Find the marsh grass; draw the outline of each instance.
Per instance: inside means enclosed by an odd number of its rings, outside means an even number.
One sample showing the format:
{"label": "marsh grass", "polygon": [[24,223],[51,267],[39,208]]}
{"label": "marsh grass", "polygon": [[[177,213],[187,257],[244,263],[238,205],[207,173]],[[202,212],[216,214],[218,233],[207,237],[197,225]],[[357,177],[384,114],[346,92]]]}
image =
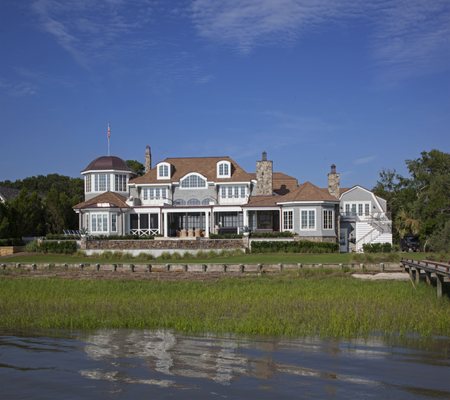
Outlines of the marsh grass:
{"label": "marsh grass", "polygon": [[269,276],[257,276],[241,278],[224,278],[217,281],[142,281],[76,280],[25,278],[16,279],[0,278],[0,329],[51,329],[55,328],[74,329],[118,328],[168,328],[183,332],[198,333],[202,332],[231,333],[250,335],[303,336],[318,335],[324,337],[366,337],[374,332],[390,335],[418,334],[422,336],[437,335],[450,335],[450,301],[446,297],[438,299],[433,289],[421,284],[416,290],[407,282],[366,282],[350,278],[343,272],[331,272],[325,269],[316,271],[308,270]]}
{"label": "marsh grass", "polygon": [[267,264],[290,263],[335,263],[366,263],[399,262],[401,258],[422,259],[430,259],[438,261],[448,261],[450,257],[448,253],[439,254],[435,253],[396,253],[374,254],[352,254],[348,253],[338,254],[304,254],[282,253],[244,254],[239,250],[225,250],[218,253],[211,251],[207,252],[202,251],[195,255],[187,252],[174,254],[164,253],[159,257],[155,257],[150,254],[142,253],[134,257],[131,254],[107,251],[101,255],[87,256],[80,252],[73,255],[49,254],[18,254],[6,257],[0,257],[0,263],[12,262],[21,263],[101,263],[107,261],[111,263],[126,263],[177,262],[181,261],[185,263],[256,263]]}

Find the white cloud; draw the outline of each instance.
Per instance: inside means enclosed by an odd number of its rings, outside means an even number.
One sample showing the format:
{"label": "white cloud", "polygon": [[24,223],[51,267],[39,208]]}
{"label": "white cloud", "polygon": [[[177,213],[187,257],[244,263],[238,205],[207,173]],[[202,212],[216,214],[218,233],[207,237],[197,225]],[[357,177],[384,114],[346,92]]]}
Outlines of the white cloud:
{"label": "white cloud", "polygon": [[367,164],[371,162],[376,159],[376,157],[375,155],[371,155],[369,156],[363,157],[355,159],[353,162],[354,165],[362,165]]}
{"label": "white cloud", "polygon": [[352,18],[365,19],[369,29],[368,46],[377,67],[377,71],[397,79],[401,79],[448,69],[450,65],[450,2],[446,0],[375,0],[371,1],[353,0],[230,0],[226,1],[204,0],[193,0],[191,17],[199,35],[205,39],[231,46],[243,53],[247,53],[258,47],[270,45],[292,43],[311,31],[327,28],[329,24]]}
{"label": "white cloud", "polygon": [[147,23],[152,13],[152,2],[148,0],[134,0],[132,4],[123,0],[98,0],[94,1],[86,0],[67,1],[61,0],[36,0],[33,4],[33,10],[39,17],[40,24],[43,29],[53,36],[57,43],[64,49],[82,66],[89,67],[93,62],[101,58],[108,60],[119,50],[124,51],[133,50],[136,46],[140,49],[151,44],[151,40],[135,40],[133,34]]}
{"label": "white cloud", "polygon": [[204,38],[230,44],[245,53],[258,46],[269,43],[280,42],[290,42],[298,38],[302,31],[314,28],[323,23],[332,19],[355,13],[359,10],[359,1],[342,0],[340,1],[330,0],[233,0],[226,1],[202,0],[194,0],[192,4],[192,15],[193,21],[200,35]]}
{"label": "white cloud", "polygon": [[379,17],[375,23],[375,32],[373,38],[373,48],[374,56],[379,65],[385,68],[386,76],[394,80],[446,70],[450,67],[450,2],[446,0],[425,1],[421,0],[388,1],[379,11]]}
{"label": "white cloud", "polygon": [[24,81],[13,82],[0,79],[0,93],[2,92],[10,96],[17,97],[31,96],[37,94],[37,86],[32,83]]}

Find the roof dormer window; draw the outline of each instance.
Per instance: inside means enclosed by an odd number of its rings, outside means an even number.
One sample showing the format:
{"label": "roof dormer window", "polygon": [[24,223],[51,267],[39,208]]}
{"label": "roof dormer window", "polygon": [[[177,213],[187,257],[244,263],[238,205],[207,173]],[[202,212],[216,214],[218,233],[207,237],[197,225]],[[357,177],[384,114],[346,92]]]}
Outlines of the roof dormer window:
{"label": "roof dormer window", "polygon": [[199,188],[207,188],[207,183],[206,179],[199,174],[194,173],[190,173],[192,174],[189,174],[181,180],[180,181],[180,186],[182,189]]}
{"label": "roof dormer window", "polygon": [[217,178],[230,178],[231,176],[231,163],[228,161],[219,161],[217,164]]}
{"label": "roof dormer window", "polygon": [[157,179],[169,179],[170,177],[170,164],[165,162],[161,162],[163,163],[159,163],[157,167]]}

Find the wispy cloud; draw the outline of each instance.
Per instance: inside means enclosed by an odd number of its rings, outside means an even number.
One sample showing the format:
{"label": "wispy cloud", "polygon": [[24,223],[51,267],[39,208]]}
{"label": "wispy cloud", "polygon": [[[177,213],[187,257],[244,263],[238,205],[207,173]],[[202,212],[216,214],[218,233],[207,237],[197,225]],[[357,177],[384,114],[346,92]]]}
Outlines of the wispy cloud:
{"label": "wispy cloud", "polygon": [[396,80],[450,69],[450,2],[446,0],[425,1],[421,0],[404,0],[388,2],[379,8],[373,38],[373,51],[375,59],[381,67],[385,67],[387,76]]}
{"label": "wispy cloud", "polygon": [[261,46],[293,43],[312,31],[328,28],[331,23],[341,22],[350,18],[365,19],[370,31],[367,44],[379,72],[398,79],[450,69],[450,2],[446,0],[425,1],[421,0],[376,0],[372,1],[348,0],[231,0],[224,2],[212,0],[192,0],[192,19],[200,37],[230,46],[245,54]]}
{"label": "wispy cloud", "polygon": [[376,157],[375,155],[371,155],[369,156],[363,157],[355,159],[353,162],[354,165],[362,165],[367,164],[371,162],[376,159]]}
{"label": "wispy cloud", "polygon": [[14,82],[0,79],[0,93],[2,92],[10,96],[17,97],[21,97],[32,96],[37,93],[37,87],[35,84],[25,81],[18,81]]}
{"label": "wispy cloud", "polygon": [[314,28],[329,20],[359,11],[359,1],[340,0],[342,1],[328,0],[230,0],[225,2],[210,0],[194,0],[192,4],[192,17],[199,34],[204,38],[232,45],[244,53],[248,52],[253,48],[269,43],[280,42],[291,42],[298,38],[303,31]]}
{"label": "wispy cloud", "polygon": [[41,27],[55,38],[58,44],[64,49],[75,59],[77,63],[87,68],[95,61],[101,58],[109,60],[117,49],[131,51],[136,47],[140,49],[151,44],[151,40],[136,39],[133,34],[148,22],[152,13],[152,2],[148,0],[135,0],[131,3],[124,0],[98,0],[94,1],[86,0],[69,1],[59,0],[36,0],[33,4],[33,9],[39,17]]}

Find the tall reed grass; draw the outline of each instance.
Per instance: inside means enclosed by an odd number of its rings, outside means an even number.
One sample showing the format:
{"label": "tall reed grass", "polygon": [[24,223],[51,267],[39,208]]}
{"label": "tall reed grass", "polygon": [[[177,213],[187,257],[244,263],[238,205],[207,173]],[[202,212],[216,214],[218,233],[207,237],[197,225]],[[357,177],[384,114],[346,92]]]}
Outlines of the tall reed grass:
{"label": "tall reed grass", "polygon": [[291,274],[242,278],[226,278],[216,281],[199,282],[195,281],[133,281],[77,280],[24,278],[18,279],[0,278],[0,328],[9,329],[52,328],[81,329],[108,328],[169,328],[184,332],[200,332],[233,333],[251,335],[269,335],[341,337],[365,337],[373,333],[380,333],[396,335],[417,334],[424,336],[435,335],[450,335],[450,301],[446,297],[438,299],[433,289],[422,284],[416,289],[407,282],[367,282],[352,279],[336,272],[332,274],[325,270]]}

